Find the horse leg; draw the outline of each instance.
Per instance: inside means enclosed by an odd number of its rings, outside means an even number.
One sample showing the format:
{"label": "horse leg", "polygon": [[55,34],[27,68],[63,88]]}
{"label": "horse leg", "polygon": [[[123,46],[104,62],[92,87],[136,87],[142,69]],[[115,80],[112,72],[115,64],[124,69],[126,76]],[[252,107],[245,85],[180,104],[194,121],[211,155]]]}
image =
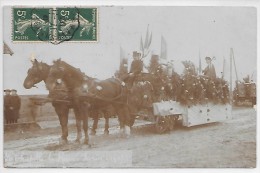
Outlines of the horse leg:
{"label": "horse leg", "polygon": [[76,117],[76,122],[77,132],[77,136],[75,141],[77,142],[81,142],[80,141],[82,137],[81,126],[81,118],[80,117]]}
{"label": "horse leg", "polygon": [[88,105],[83,102],[83,104],[81,106],[81,110],[83,122],[83,127],[85,135],[84,145],[85,144],[89,145],[87,144],[89,144],[88,127]]}
{"label": "horse leg", "polygon": [[117,111],[118,117],[120,128],[120,137],[124,137],[125,135],[125,119],[123,114],[121,110],[119,108]]}
{"label": "horse leg", "polygon": [[66,106],[61,105],[57,105],[56,107],[55,105],[55,110],[59,118],[60,123],[62,131],[62,135],[60,140],[60,144],[65,144],[69,141],[67,140],[68,134],[68,126],[67,128],[68,120],[68,116],[69,108],[65,105]]}
{"label": "horse leg", "polygon": [[77,142],[81,142],[80,141],[82,137],[81,126],[81,116],[79,110],[76,108],[74,108],[74,111],[76,119],[77,134],[77,137],[75,141]]}
{"label": "horse leg", "polygon": [[104,115],[105,121],[105,127],[104,134],[107,135],[109,134],[109,113],[107,112],[106,111]]}
{"label": "horse leg", "polygon": [[125,117],[124,118],[124,131],[127,138],[130,137],[131,132],[130,128],[131,124],[131,120],[129,111],[127,106],[124,105],[120,110],[121,116]]}
{"label": "horse leg", "polygon": [[85,135],[84,145],[85,144],[89,144],[88,128],[88,116],[84,116],[83,121],[83,127]]}
{"label": "horse leg", "polygon": [[92,129],[90,134],[93,135],[97,134],[96,133],[96,131],[98,124],[98,114],[95,110],[93,113],[93,121],[94,119]]}

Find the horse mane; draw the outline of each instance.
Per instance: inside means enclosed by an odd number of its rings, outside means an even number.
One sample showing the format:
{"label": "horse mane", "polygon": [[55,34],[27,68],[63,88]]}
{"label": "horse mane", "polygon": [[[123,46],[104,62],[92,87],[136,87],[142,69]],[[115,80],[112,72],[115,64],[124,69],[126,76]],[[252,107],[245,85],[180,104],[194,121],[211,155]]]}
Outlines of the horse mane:
{"label": "horse mane", "polygon": [[38,66],[40,64],[47,67],[51,67],[52,66],[46,63],[41,61],[42,62],[39,62]]}
{"label": "horse mane", "polygon": [[53,65],[58,64],[59,67],[65,70],[67,71],[65,72],[68,72],[71,76],[72,77],[75,79],[76,79],[81,82],[85,80],[92,79],[92,78],[88,76],[84,73],[78,68],[76,68],[72,66],[64,61],[63,61],[60,59],[57,60],[53,62],[55,64]]}

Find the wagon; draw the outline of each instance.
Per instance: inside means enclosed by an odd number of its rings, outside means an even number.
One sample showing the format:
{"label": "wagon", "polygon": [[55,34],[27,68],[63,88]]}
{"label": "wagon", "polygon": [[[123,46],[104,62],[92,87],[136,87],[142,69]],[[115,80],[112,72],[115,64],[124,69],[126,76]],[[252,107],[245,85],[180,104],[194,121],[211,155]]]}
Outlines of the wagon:
{"label": "wagon", "polygon": [[252,106],[256,104],[256,83],[252,82],[240,82],[236,83],[236,86],[234,90],[234,102],[237,106],[239,102],[243,102],[241,103],[248,101],[252,103]]}
{"label": "wagon", "polygon": [[163,101],[159,102],[153,103],[153,114],[155,121],[155,128],[157,133],[163,133],[168,130],[172,130],[175,126],[177,122],[177,121],[181,121],[182,125],[186,127],[189,127],[198,125],[211,123],[215,122],[219,122],[227,120],[232,119],[232,106],[229,104],[215,104],[210,102],[206,104],[201,104],[189,106],[187,105],[183,105],[178,102],[174,101]]}

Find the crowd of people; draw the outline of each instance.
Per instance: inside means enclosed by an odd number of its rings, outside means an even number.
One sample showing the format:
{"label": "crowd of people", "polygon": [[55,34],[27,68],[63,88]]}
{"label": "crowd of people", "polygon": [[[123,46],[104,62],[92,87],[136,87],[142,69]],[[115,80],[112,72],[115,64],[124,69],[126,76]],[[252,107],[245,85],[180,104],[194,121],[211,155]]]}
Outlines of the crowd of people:
{"label": "crowd of people", "polygon": [[[226,81],[222,78],[217,77],[216,74],[215,68],[212,62],[215,59],[210,57],[204,57],[207,64],[207,66],[202,70],[202,74],[200,69],[196,68],[194,64],[190,61],[183,61],[184,68],[184,72],[181,74],[177,74],[174,70],[172,62],[161,61],[159,55],[152,54],[150,59],[150,63],[147,67],[143,62],[143,58],[141,53],[134,51],[133,54],[133,60],[130,67],[128,73],[128,68],[127,59],[121,61],[119,71],[116,72],[115,76],[126,83],[130,88],[139,80],[147,80],[151,82],[153,86],[153,97],[154,97],[153,101],[157,102],[163,100],[175,100],[187,105],[189,98],[194,104],[203,100],[212,101],[216,103],[226,103],[228,100],[228,85]],[[144,71],[148,71],[148,73],[144,73]],[[199,95],[196,98],[195,95]]]}
{"label": "crowd of people", "polygon": [[19,112],[21,105],[21,100],[19,96],[17,94],[17,90],[13,89],[12,90],[8,89],[5,89],[4,92],[5,92],[4,99],[4,113],[5,123],[8,124],[17,123],[17,121],[19,117]]}
{"label": "crowd of people", "polygon": [[[149,72],[149,73],[154,74],[158,73],[162,73],[162,63],[159,62],[159,56],[157,55],[152,55],[151,57],[150,66],[148,67],[145,66],[142,60],[142,57],[140,52],[134,51],[133,54],[133,60],[130,67],[130,71],[128,73],[128,67],[127,60],[121,62],[120,68],[116,75],[118,77],[124,81],[128,81],[131,85],[133,83],[137,75],[139,75],[143,70],[143,68],[147,68]],[[207,65],[203,71],[202,70],[203,74],[211,79],[215,79],[216,77],[216,73],[215,68],[212,62],[213,59],[209,57],[205,57],[205,58]],[[169,64],[166,64],[167,68],[170,67],[172,67],[170,62]]]}

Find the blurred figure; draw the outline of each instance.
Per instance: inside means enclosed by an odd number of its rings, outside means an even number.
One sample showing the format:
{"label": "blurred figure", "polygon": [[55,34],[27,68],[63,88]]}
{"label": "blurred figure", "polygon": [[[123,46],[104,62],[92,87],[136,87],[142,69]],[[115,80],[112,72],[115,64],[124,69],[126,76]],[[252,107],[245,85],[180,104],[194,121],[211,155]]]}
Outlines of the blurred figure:
{"label": "blurred figure", "polygon": [[137,76],[138,75],[142,72],[143,68],[144,64],[143,66],[143,61],[141,59],[141,53],[139,53],[136,51],[134,51],[133,54],[133,62],[132,60],[130,71],[128,75],[124,80],[125,82],[129,84],[130,87],[132,87],[135,80]]}
{"label": "blurred figure", "polygon": [[4,99],[4,116],[6,124],[10,124],[11,122],[10,116],[12,112],[11,103],[11,97],[10,93],[11,95],[11,91],[10,89],[6,89],[5,91],[4,89],[5,94]]}
{"label": "blurred figure", "polygon": [[19,96],[17,94],[17,90],[13,89],[11,91],[11,108],[12,106],[11,121],[13,123],[17,123],[17,121],[19,117],[19,113],[21,105],[21,100]]}
{"label": "blurred figure", "polygon": [[212,63],[212,59],[210,57],[206,57],[205,59],[207,64],[209,65],[203,70],[203,73],[204,75],[209,77],[209,78],[214,80],[216,78],[216,74],[214,65]]}

